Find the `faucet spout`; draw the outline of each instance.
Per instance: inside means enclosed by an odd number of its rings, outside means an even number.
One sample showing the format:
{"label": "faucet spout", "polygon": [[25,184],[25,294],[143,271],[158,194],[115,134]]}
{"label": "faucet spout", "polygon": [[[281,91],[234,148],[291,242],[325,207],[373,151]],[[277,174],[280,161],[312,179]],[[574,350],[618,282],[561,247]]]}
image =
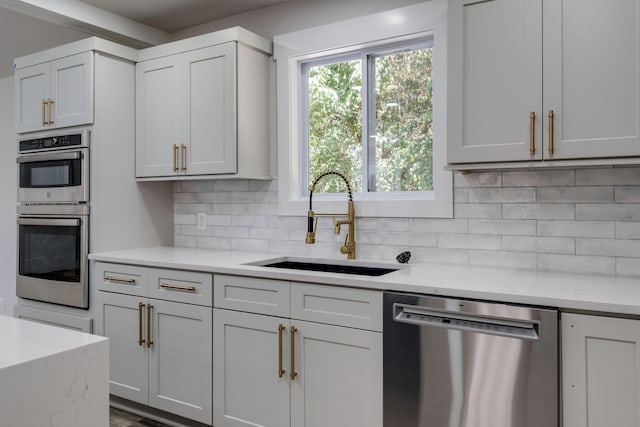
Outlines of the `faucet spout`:
{"label": "faucet spout", "polygon": [[[317,216],[346,216],[348,219],[338,220],[334,219],[333,223],[336,235],[340,232],[341,225],[348,225],[348,232],[345,239],[345,244],[340,248],[340,252],[347,255],[348,259],[356,259],[355,228],[355,212],[352,192],[350,184],[345,175],[336,171],[327,171],[318,176],[309,187],[309,208],[307,217],[307,232],[305,241],[308,245],[315,243],[315,234],[317,223]],[[314,213],[312,206],[312,198],[315,187],[319,181],[329,175],[335,175],[341,178],[346,183],[348,194],[348,209],[346,214],[334,214]]]}

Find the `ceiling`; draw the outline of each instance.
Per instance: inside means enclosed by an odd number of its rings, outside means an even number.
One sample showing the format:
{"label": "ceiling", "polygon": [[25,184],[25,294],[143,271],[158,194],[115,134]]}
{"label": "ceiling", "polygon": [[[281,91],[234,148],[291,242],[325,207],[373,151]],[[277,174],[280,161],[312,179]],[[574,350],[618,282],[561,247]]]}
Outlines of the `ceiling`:
{"label": "ceiling", "polygon": [[227,17],[286,2],[287,0],[82,0],[0,0],[0,78],[8,77],[13,74],[12,65],[15,58],[95,35],[138,48],[159,44],[172,40],[170,33]]}
{"label": "ceiling", "polygon": [[204,23],[284,2],[288,0],[83,0],[83,2],[169,33]]}

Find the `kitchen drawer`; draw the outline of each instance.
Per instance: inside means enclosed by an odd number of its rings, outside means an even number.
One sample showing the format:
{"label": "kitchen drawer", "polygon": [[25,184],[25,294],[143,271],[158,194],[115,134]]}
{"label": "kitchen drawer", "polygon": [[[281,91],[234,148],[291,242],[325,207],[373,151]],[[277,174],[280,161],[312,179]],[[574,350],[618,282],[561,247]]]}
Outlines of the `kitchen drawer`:
{"label": "kitchen drawer", "polygon": [[289,304],[290,298],[289,291],[290,287],[289,282],[283,281],[235,276],[219,275],[214,275],[214,306],[217,308],[222,308],[249,312],[261,314],[285,317],[289,317]]}
{"label": "kitchen drawer", "polygon": [[195,272],[165,269],[149,268],[149,297],[154,298],[211,307],[213,304],[212,273]]}
{"label": "kitchen drawer", "polygon": [[329,286],[298,283],[291,283],[291,319],[296,319],[348,327],[382,332],[382,292],[377,291]]}
{"label": "kitchen drawer", "polygon": [[121,264],[116,264],[97,262],[94,267],[92,273],[95,288],[99,290],[122,293],[131,295],[142,296],[147,296],[148,292],[148,269],[143,267]]}

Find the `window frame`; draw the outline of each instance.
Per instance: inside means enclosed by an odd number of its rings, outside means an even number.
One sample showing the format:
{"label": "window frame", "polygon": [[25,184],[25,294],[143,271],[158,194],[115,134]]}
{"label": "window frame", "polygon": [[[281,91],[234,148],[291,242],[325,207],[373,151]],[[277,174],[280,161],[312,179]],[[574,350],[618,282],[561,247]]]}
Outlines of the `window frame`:
{"label": "window frame", "polygon": [[[433,152],[433,192],[362,192],[354,195],[357,217],[453,217],[453,180],[451,172],[444,170],[446,163],[446,83],[446,0],[432,0],[427,2],[314,28],[299,31],[274,37],[274,46],[276,65],[278,165],[278,215],[306,215],[308,207],[308,197],[304,195],[309,179],[299,171],[302,159],[301,116],[303,104],[301,93],[302,64],[311,62],[315,59],[346,57],[353,53],[362,54],[373,51],[378,53],[401,45],[431,39],[433,54],[433,99],[434,104],[433,123],[434,129]],[[345,194],[314,194],[314,210],[318,212],[341,212],[344,208]],[[363,74],[363,89],[367,77]],[[363,138],[368,133],[363,128]]]}

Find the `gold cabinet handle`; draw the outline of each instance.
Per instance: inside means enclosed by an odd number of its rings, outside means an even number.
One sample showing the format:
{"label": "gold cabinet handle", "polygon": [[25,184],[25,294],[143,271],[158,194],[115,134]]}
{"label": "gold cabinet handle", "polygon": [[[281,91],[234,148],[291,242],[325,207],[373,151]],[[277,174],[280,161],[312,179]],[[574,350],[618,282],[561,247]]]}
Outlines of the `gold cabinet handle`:
{"label": "gold cabinet handle", "polygon": [[45,115],[45,107],[47,103],[48,102],[44,99],[42,99],[41,102],[41,107],[42,105],[41,112],[41,116],[42,120],[41,122],[42,126],[46,126],[47,125],[47,121]]}
{"label": "gold cabinet handle", "polygon": [[178,146],[175,144],[173,144],[173,170],[174,172],[178,172],[178,162],[177,158],[178,154]]}
{"label": "gold cabinet handle", "polygon": [[531,111],[533,112],[530,112],[530,125],[529,129],[530,135],[530,154],[532,157],[535,153],[535,112]]}
{"label": "gold cabinet handle", "polygon": [[106,281],[118,283],[135,285],[136,283],[136,279],[130,279],[120,278],[112,276],[105,276],[104,279]]}
{"label": "gold cabinet handle", "polygon": [[142,345],[146,342],[143,338],[143,309],[146,305],[140,302],[138,307],[139,315],[139,319],[138,317],[139,323],[139,338],[138,342],[139,346],[144,346]]}
{"label": "gold cabinet handle", "polygon": [[290,337],[290,347],[291,345],[290,354],[290,370],[291,368],[290,376],[291,380],[295,380],[298,374],[295,370],[295,333],[297,332],[297,328],[293,326],[291,326],[290,331],[291,336]]}
{"label": "gold cabinet handle", "polygon": [[151,328],[152,318],[152,313],[153,305],[149,304],[148,306],[147,304],[147,348],[150,348],[154,343],[152,339],[152,332]]}
{"label": "gold cabinet handle", "polygon": [[47,98],[48,108],[48,117],[49,115],[48,123],[49,125],[54,124],[54,121],[52,119],[52,106],[54,102],[54,101],[49,98],[48,100]]}
{"label": "gold cabinet handle", "polygon": [[278,360],[278,377],[281,378],[285,375],[285,371],[283,367],[283,333],[285,329],[285,325],[279,324],[278,329],[278,349],[279,353]]}
{"label": "gold cabinet handle", "polygon": [[177,291],[188,292],[192,292],[190,293],[196,292],[196,287],[194,286],[183,286],[175,285],[167,283],[160,283],[160,287],[167,290]]}
{"label": "gold cabinet handle", "polygon": [[180,145],[181,151],[181,171],[185,171],[187,170],[186,165],[186,149],[187,149],[186,145],[182,144]]}
{"label": "gold cabinet handle", "polygon": [[550,110],[548,114],[549,122],[549,147],[548,145],[549,154],[553,155],[554,153],[554,111]]}

